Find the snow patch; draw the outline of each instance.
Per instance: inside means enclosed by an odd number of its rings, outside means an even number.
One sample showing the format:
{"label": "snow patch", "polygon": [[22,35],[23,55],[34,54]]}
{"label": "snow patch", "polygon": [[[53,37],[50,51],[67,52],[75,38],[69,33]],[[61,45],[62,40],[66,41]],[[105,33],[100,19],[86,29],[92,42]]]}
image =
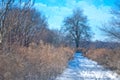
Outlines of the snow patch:
{"label": "snow patch", "polygon": [[55,79],[58,80],[120,80],[120,76],[117,74],[111,71],[104,68],[96,63],[96,62],[89,59],[83,56],[82,57],[82,53],[77,53],[74,55],[74,59],[69,62],[68,64],[68,68],[66,68],[62,74]]}

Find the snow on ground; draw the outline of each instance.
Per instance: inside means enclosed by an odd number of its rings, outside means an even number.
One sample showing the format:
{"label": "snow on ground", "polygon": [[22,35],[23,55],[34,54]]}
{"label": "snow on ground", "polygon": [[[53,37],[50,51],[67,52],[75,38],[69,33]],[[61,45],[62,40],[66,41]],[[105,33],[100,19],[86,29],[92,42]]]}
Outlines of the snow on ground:
{"label": "snow on ground", "polygon": [[61,75],[56,78],[56,80],[120,80],[120,76],[119,76],[115,73],[111,71],[104,68],[96,63],[96,62],[89,59],[83,56],[82,57],[82,53],[77,53],[74,55],[74,59],[69,62],[68,65],[68,66]]}

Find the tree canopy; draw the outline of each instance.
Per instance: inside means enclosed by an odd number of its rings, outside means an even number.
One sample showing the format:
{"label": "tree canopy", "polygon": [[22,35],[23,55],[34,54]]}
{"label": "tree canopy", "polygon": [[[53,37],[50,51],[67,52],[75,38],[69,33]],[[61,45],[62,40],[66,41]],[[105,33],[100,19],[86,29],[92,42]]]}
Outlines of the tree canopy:
{"label": "tree canopy", "polygon": [[82,10],[78,8],[76,8],[75,10],[74,8],[72,15],[69,16],[64,19],[63,23],[64,27],[63,28],[67,35],[70,35],[72,40],[75,42],[76,48],[78,48],[80,43],[80,41],[85,40],[89,40],[91,36],[90,32],[91,34],[90,28],[87,22],[88,22],[87,17],[84,15]]}

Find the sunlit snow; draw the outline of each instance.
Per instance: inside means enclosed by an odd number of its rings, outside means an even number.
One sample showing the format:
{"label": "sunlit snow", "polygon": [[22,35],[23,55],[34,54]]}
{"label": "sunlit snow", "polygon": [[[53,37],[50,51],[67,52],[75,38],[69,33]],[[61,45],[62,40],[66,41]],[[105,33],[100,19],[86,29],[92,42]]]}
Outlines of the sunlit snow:
{"label": "sunlit snow", "polygon": [[61,75],[56,78],[56,80],[120,80],[120,76],[119,76],[115,73],[111,71],[104,68],[96,63],[96,62],[89,59],[83,56],[82,57],[82,53],[77,53],[74,55],[74,59],[69,62],[68,66]]}

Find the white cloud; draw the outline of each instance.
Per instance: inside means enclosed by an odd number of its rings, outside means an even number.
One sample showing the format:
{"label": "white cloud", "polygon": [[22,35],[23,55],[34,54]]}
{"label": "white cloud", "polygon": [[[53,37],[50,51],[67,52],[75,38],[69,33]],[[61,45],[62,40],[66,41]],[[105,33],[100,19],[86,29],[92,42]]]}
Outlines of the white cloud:
{"label": "white cloud", "polygon": [[69,16],[72,12],[72,11],[75,7],[79,7],[83,9],[84,11],[84,13],[88,18],[90,26],[92,26],[92,30],[94,31],[96,35],[95,34],[95,39],[101,39],[102,35],[101,37],[101,32],[99,31],[98,26],[102,26],[100,25],[103,24],[103,23],[108,21],[110,19],[111,15],[109,12],[110,8],[110,6],[105,6],[103,5],[99,6],[95,6],[92,2],[91,0],[90,0],[91,2],[88,2],[88,0],[84,0],[77,2],[75,1],[77,0],[66,0],[65,6],[49,6],[45,4],[40,3],[36,3],[35,6],[35,7],[41,11],[48,17],[48,21],[50,28],[60,28],[62,24],[63,19],[67,16]]}
{"label": "white cloud", "polygon": [[102,6],[97,7],[91,4],[86,4],[88,3],[84,4],[85,5],[82,4],[84,12],[84,14],[88,17],[89,23],[92,28],[92,32],[93,30],[95,34],[94,36],[94,40],[99,39],[97,40],[102,40],[106,39],[105,35],[104,37],[102,33],[99,29],[102,25],[102,24],[107,23],[110,19],[112,15],[111,15],[109,11],[110,11],[110,7],[109,6],[105,6],[101,5]]}
{"label": "white cloud", "polygon": [[38,3],[37,4],[36,2],[35,7],[45,14],[47,16],[50,29],[51,28],[60,28],[62,24],[62,22],[65,16],[69,15],[69,14],[73,12],[70,10],[73,10],[66,7],[62,6],[64,7],[52,6],[48,6],[44,4]]}

